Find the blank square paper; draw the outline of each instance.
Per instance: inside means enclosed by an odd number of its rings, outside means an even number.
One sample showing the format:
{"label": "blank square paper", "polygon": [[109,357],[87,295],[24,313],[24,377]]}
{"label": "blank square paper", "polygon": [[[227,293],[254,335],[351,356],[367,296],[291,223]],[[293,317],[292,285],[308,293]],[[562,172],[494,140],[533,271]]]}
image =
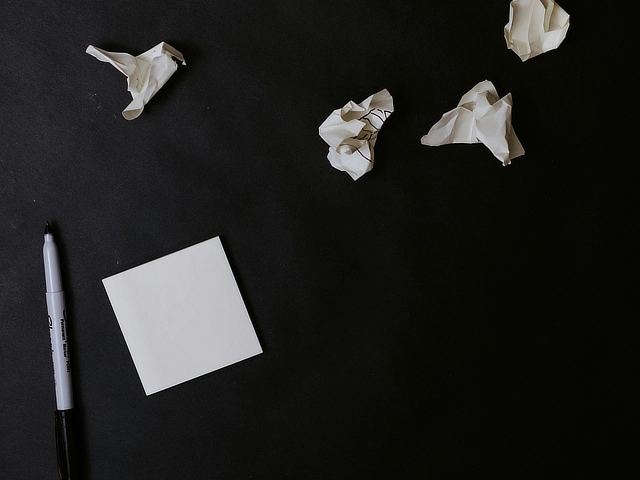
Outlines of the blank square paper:
{"label": "blank square paper", "polygon": [[103,279],[103,283],[146,393],[151,394],[259,354],[262,350],[219,238],[219,236],[110,277]]}

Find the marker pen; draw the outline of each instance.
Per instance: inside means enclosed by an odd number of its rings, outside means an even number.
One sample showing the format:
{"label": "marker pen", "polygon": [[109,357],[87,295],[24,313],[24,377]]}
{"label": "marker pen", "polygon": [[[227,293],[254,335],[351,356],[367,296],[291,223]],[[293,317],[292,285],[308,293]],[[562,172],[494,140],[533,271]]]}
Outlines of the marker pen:
{"label": "marker pen", "polygon": [[47,222],[44,235],[43,255],[46,287],[46,299],[50,334],[57,408],[54,415],[56,436],[56,446],[59,472],[61,480],[69,480],[76,479],[78,475],[74,468],[75,460],[73,444],[73,408],[72,387],[65,301],[62,285],[57,247],[48,222]]}

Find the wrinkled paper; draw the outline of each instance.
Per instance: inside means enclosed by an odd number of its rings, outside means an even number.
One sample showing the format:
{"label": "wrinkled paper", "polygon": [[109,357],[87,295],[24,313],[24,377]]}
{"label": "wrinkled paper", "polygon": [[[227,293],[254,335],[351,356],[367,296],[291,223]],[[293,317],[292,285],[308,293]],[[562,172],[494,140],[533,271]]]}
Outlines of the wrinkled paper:
{"label": "wrinkled paper", "polygon": [[504,35],[508,48],[512,50],[524,61],[543,53],[557,48],[565,38],[569,27],[569,15],[553,0],[515,0],[510,3],[510,12],[509,21],[504,29]]}
{"label": "wrinkled paper", "polygon": [[122,113],[125,119],[132,120],[138,117],[142,112],[145,106],[150,100],[164,85],[177,69],[176,59],[186,65],[182,54],[164,41],[149,50],[135,57],[127,53],[109,52],[90,45],[85,52],[104,62],[109,63],[127,77],[128,90],[131,94],[133,99]]}
{"label": "wrinkled paper", "polygon": [[389,92],[385,89],[372,95],[359,104],[349,101],[343,108],[335,110],[322,124],[319,128],[319,135],[329,146],[329,152],[327,157],[332,166],[338,170],[347,172],[355,181],[373,168],[374,156],[374,148],[378,134],[384,122],[394,110],[393,100]]}
{"label": "wrinkled paper", "polygon": [[510,93],[500,99],[492,82],[485,80],[477,85],[462,97],[456,108],[446,113],[442,117],[421,140],[423,145],[436,146],[454,143],[484,143],[491,151],[505,166],[509,164],[511,159],[523,155],[524,150],[512,127],[511,121],[512,99]]}

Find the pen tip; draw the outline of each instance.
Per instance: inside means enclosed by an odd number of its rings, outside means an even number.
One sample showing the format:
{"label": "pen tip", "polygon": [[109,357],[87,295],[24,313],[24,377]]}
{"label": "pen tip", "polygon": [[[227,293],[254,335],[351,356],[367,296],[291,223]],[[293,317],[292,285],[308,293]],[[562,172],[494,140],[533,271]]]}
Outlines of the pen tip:
{"label": "pen tip", "polygon": [[49,223],[48,220],[45,227],[45,231],[44,233],[45,235],[50,233],[51,232],[51,228]]}

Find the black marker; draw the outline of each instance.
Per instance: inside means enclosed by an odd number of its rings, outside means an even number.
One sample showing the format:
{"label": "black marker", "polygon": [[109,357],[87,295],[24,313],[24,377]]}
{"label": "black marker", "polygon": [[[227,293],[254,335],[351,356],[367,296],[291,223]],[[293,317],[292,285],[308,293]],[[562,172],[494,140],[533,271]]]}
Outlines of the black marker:
{"label": "black marker", "polygon": [[46,286],[46,299],[51,340],[51,345],[57,408],[54,415],[55,420],[56,444],[59,474],[62,480],[72,480],[78,477],[75,467],[73,443],[73,407],[72,388],[65,302],[61,278],[59,261],[57,248],[48,222],[44,234],[43,256]]}

